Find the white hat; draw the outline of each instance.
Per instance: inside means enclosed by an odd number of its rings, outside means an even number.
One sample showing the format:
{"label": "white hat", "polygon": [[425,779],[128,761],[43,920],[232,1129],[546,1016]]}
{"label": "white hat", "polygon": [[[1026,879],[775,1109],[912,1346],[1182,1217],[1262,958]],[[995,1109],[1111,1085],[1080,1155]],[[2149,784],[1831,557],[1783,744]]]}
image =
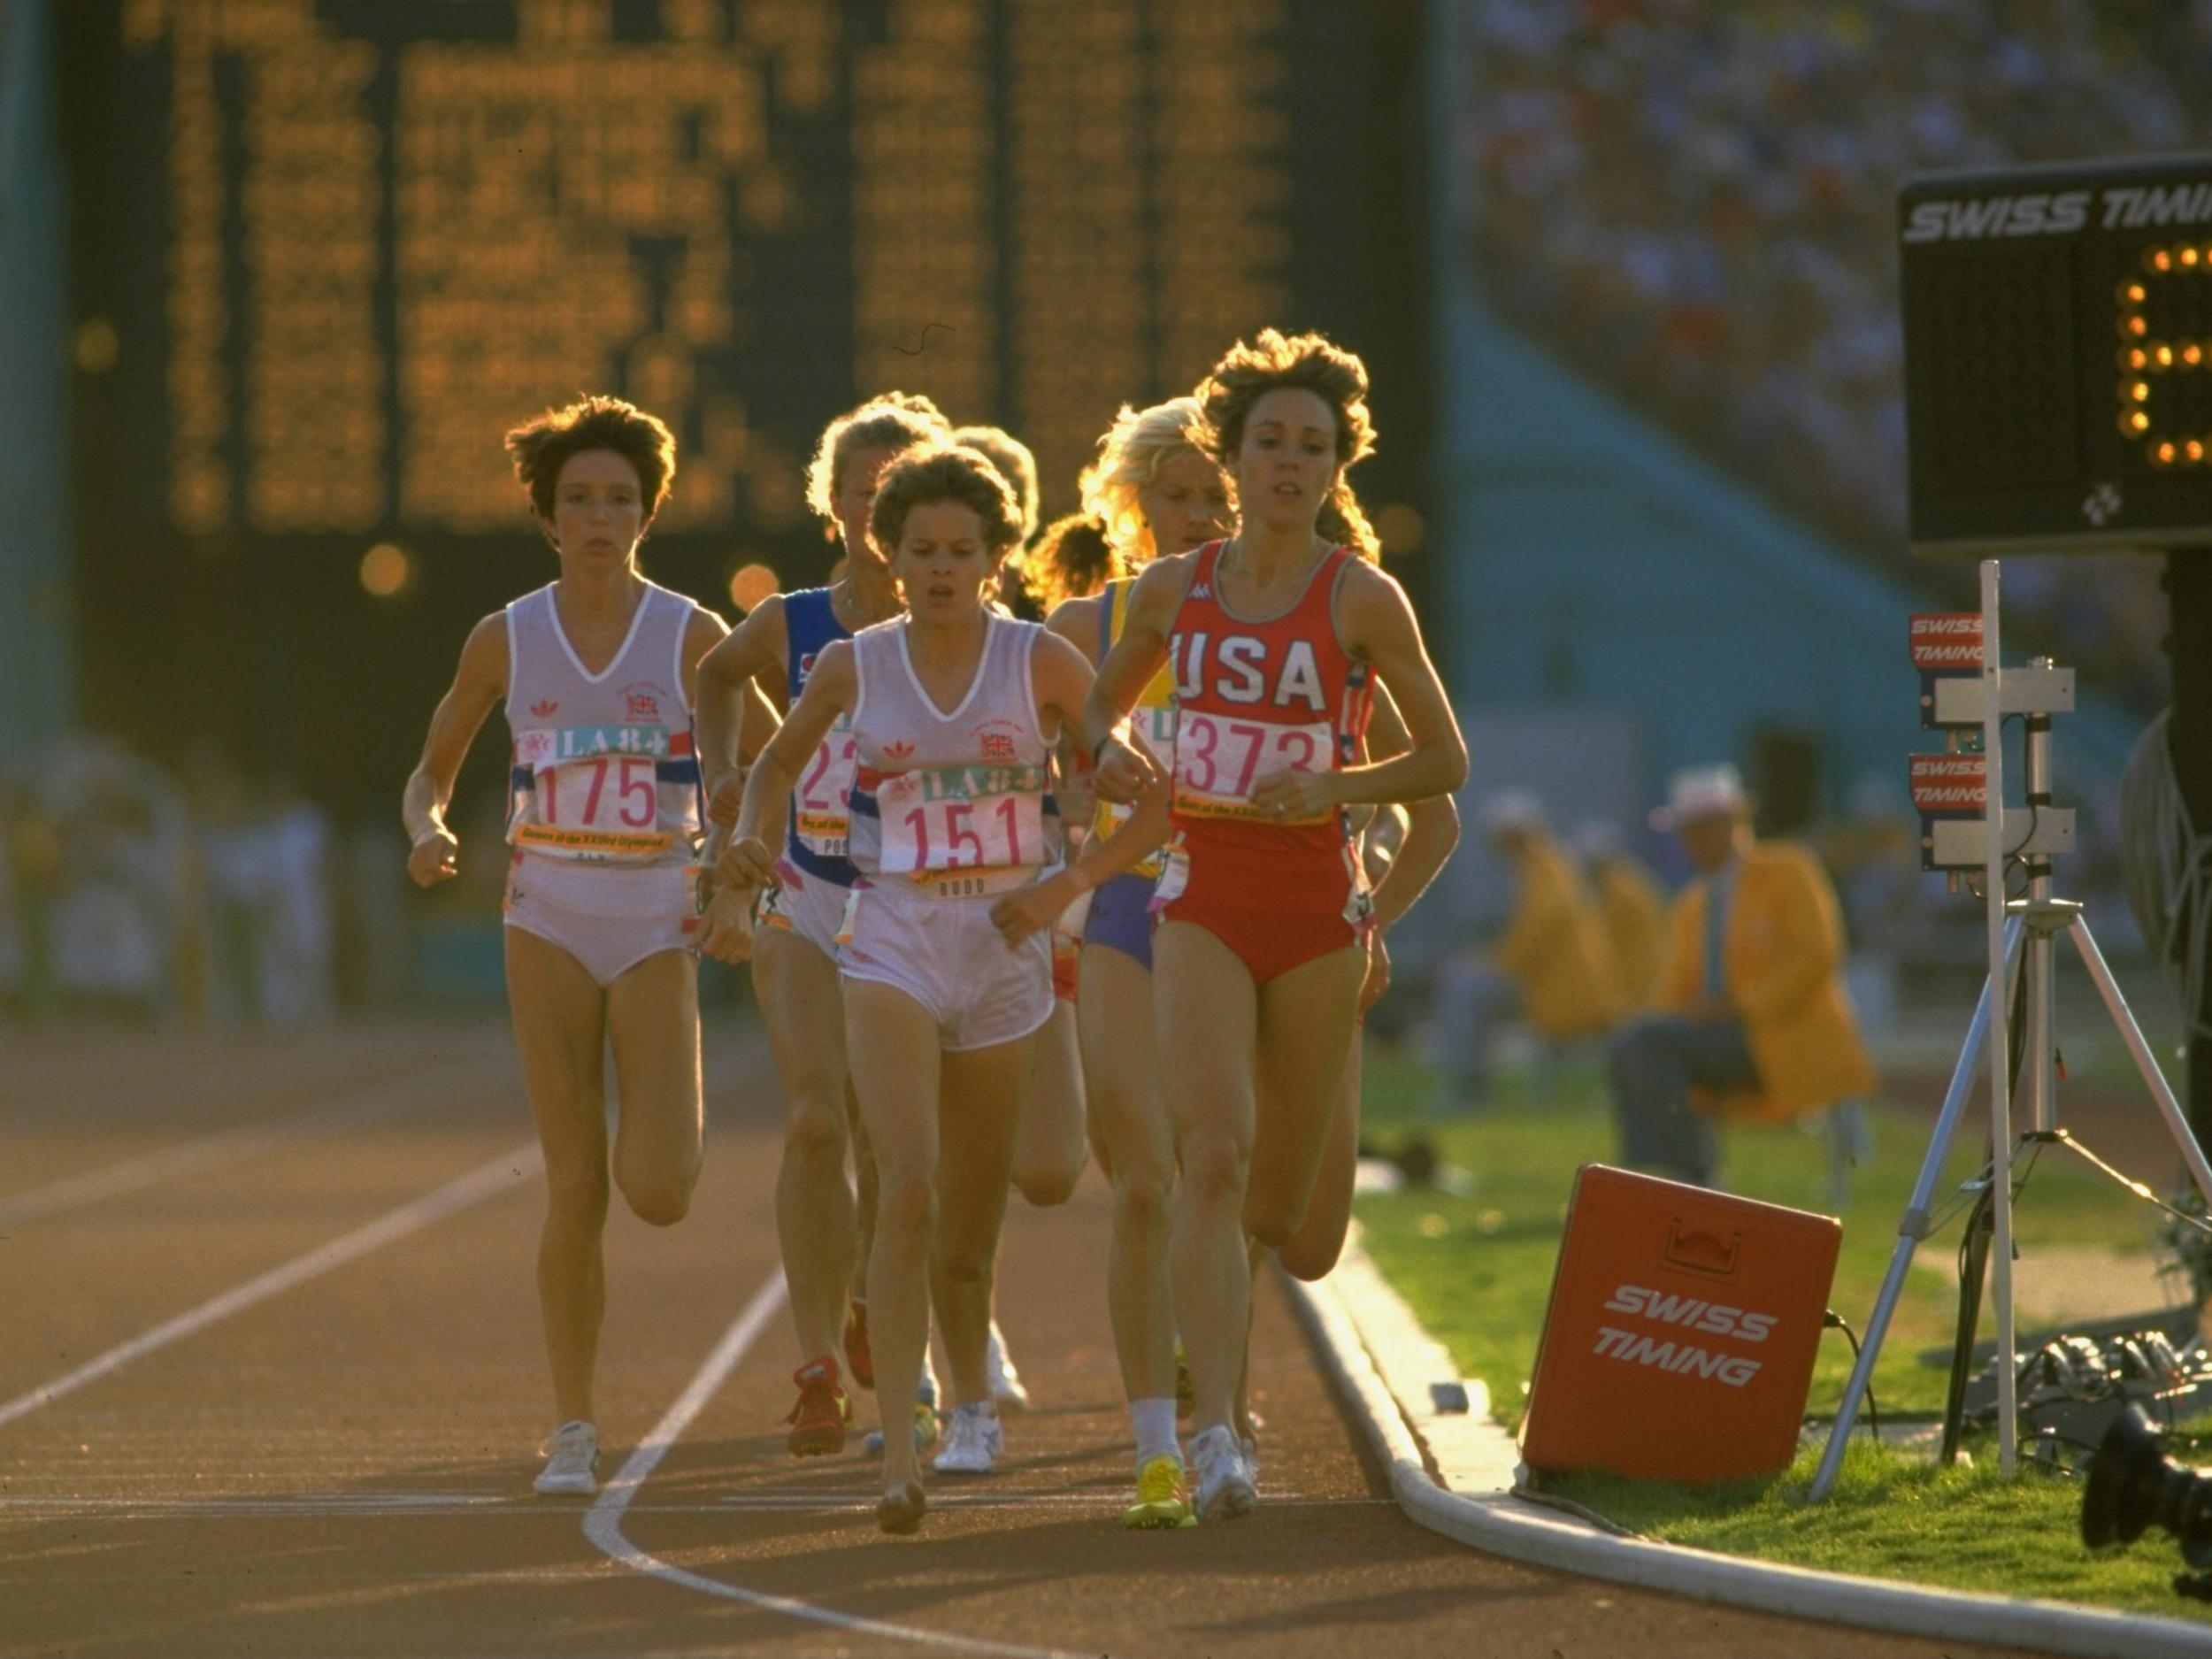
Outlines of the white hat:
{"label": "white hat", "polygon": [[1740,772],[1734,765],[1724,764],[1681,770],[1670,779],[1668,804],[1651,812],[1649,821],[1654,830],[1669,831],[1690,821],[1722,814],[1733,814],[1748,803]]}
{"label": "white hat", "polygon": [[1512,830],[1526,830],[1540,827],[1546,820],[1540,800],[1532,791],[1519,787],[1507,787],[1488,797],[1479,810],[1479,821],[1486,833],[1494,833]]}

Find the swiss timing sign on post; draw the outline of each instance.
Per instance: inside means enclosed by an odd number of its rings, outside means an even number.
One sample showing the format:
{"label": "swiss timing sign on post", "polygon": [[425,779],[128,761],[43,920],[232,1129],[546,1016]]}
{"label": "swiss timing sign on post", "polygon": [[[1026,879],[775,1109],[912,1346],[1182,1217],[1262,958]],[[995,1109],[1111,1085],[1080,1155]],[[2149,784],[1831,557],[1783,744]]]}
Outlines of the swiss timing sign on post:
{"label": "swiss timing sign on post", "polygon": [[1910,645],[1914,665],[1924,671],[1978,671],[1983,665],[1983,618],[1979,612],[1961,613],[1918,613],[1910,618]]}
{"label": "swiss timing sign on post", "polygon": [[1980,755],[1914,755],[1909,757],[1909,784],[1914,807],[1924,815],[1956,813],[1979,816],[1986,810],[1986,757]]}

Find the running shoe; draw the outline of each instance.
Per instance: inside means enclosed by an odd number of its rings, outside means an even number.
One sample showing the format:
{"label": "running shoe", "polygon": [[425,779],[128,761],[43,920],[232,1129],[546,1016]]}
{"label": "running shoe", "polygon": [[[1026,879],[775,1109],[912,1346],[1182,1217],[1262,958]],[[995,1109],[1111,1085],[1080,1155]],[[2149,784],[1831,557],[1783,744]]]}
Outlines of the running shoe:
{"label": "running shoe", "polygon": [[908,1482],[899,1493],[886,1493],[879,1500],[876,1512],[879,1529],[890,1534],[910,1534],[918,1531],[927,1507],[925,1491],[918,1482]]}
{"label": "running shoe", "polygon": [[1019,1412],[1029,1409],[1029,1394],[1006,1350],[1002,1333],[995,1320],[990,1324],[986,1355],[987,1381],[992,1399],[1002,1409]]}
{"label": "running shoe", "polygon": [[1216,1425],[1194,1437],[1189,1447],[1191,1467],[1194,1475],[1196,1512],[1202,1520],[1210,1523],[1234,1519],[1248,1512],[1256,1500],[1256,1485],[1233,1431],[1225,1425]]}
{"label": "running shoe", "polygon": [[995,1458],[1003,1452],[1003,1432],[995,1403],[980,1402],[956,1407],[946,1428],[944,1445],[933,1460],[933,1467],[939,1473],[979,1475],[993,1473]]}
{"label": "running shoe", "polygon": [[1174,1346],[1175,1373],[1174,1392],[1178,1418],[1187,1418],[1194,1412],[1195,1396],[1189,1369],[1187,1351],[1179,1337]]}
{"label": "running shoe", "polygon": [[[918,1401],[913,1409],[913,1426],[914,1442],[918,1450],[924,1450],[937,1443],[940,1432],[939,1417],[933,1405]],[[885,1440],[883,1431],[879,1428],[867,1432],[863,1442],[864,1455],[879,1458],[884,1455]]]}
{"label": "running shoe", "polygon": [[792,1426],[786,1443],[791,1454],[800,1456],[832,1455],[843,1450],[850,1406],[844,1391],[838,1385],[838,1373],[834,1359],[826,1355],[799,1369],[793,1376],[800,1392],[795,1405],[784,1421]]}
{"label": "running shoe", "polygon": [[1122,1525],[1132,1530],[1172,1530],[1195,1526],[1198,1519],[1189,1499],[1185,1470],[1179,1460],[1171,1455],[1163,1453],[1146,1461],[1138,1472],[1135,1500],[1122,1514]]}
{"label": "running shoe", "polygon": [[874,1379],[867,1320],[867,1305],[864,1300],[855,1298],[850,1301],[843,1333],[842,1343],[849,1372],[859,1387],[873,1389]]}
{"label": "running shoe", "polygon": [[539,1448],[547,1462],[534,1481],[534,1491],[543,1494],[592,1495],[597,1491],[595,1474],[598,1448],[595,1426],[582,1420],[572,1420],[561,1425]]}

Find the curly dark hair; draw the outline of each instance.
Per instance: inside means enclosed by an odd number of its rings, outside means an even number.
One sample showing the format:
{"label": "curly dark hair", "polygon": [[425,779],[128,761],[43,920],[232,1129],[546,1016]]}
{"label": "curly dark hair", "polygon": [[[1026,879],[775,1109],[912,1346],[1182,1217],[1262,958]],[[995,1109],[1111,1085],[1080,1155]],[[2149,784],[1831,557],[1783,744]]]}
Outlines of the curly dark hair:
{"label": "curly dark hair", "polygon": [[1197,440],[1232,478],[1252,406],[1267,392],[1287,388],[1310,390],[1331,407],[1336,417],[1335,447],[1340,472],[1319,519],[1324,532],[1371,561],[1379,561],[1380,541],[1368,523],[1348,481],[1350,467],[1374,451],[1376,434],[1367,404],[1369,377],[1361,358],[1316,332],[1289,336],[1270,327],[1231,348],[1202,381],[1195,394],[1204,418]]}
{"label": "curly dark hair", "polygon": [[600,395],[585,396],[558,410],[551,409],[507,432],[503,442],[538,518],[549,520],[553,513],[555,491],[562,468],[572,457],[588,450],[609,449],[628,460],[638,476],[644,518],[649,523],[670,493],[676,470],[676,439],[667,426],[657,417],[618,397]]}
{"label": "curly dark hair", "polygon": [[907,453],[887,468],[878,483],[868,525],[870,538],[886,558],[895,553],[911,511],[921,505],[949,501],[972,508],[980,520],[987,550],[997,557],[1018,544],[1021,537],[1020,510],[1010,488],[988,457],[974,449],[946,442]]}
{"label": "curly dark hair", "polygon": [[843,469],[854,456],[868,449],[884,449],[899,454],[924,445],[945,443],[950,437],[950,422],[926,395],[894,391],[874,396],[831,421],[824,430],[806,471],[806,500],[826,526],[833,526],[833,503],[843,482]]}
{"label": "curly dark hair", "polygon": [[1020,576],[1024,588],[1039,610],[1047,612],[1061,603],[1097,594],[1109,580],[1126,573],[1125,562],[1110,541],[1101,521],[1080,511],[1065,515],[1047,526],[1036,542],[1023,553]]}

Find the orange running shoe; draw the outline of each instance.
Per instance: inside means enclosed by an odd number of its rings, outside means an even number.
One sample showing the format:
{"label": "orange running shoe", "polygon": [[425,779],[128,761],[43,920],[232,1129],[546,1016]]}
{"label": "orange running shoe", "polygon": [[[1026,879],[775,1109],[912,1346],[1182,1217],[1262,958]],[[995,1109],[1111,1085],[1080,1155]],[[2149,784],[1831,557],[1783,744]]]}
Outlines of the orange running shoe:
{"label": "orange running shoe", "polygon": [[800,1390],[797,1402],[784,1422],[792,1425],[787,1442],[790,1453],[801,1456],[831,1455],[842,1451],[850,1409],[845,1393],[839,1386],[835,1358],[826,1355],[800,1368],[793,1376]]}
{"label": "orange running shoe", "polygon": [[873,1389],[874,1382],[865,1300],[856,1298],[850,1301],[843,1334],[843,1346],[849,1374],[861,1387]]}

